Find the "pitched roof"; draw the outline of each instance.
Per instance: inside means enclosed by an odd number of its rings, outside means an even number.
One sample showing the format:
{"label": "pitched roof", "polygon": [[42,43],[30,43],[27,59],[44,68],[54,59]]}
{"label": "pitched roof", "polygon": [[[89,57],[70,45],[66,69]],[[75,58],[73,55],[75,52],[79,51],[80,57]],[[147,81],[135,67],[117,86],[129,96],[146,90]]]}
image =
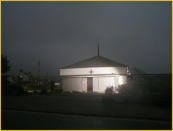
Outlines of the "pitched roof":
{"label": "pitched roof", "polygon": [[127,67],[126,65],[113,61],[102,56],[95,56],[90,58],[89,58],[78,62],[68,66],[63,67],[62,69],[71,68],[78,68],[93,67]]}

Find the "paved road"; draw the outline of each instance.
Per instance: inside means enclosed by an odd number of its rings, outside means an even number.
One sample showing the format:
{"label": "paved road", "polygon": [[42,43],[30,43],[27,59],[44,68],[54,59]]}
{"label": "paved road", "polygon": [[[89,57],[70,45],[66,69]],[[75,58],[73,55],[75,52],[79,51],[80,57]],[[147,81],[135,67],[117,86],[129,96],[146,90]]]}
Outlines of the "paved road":
{"label": "paved road", "polygon": [[5,109],[12,109],[30,111],[58,113],[61,114],[81,114],[85,115],[104,116],[108,116],[121,117],[132,118],[130,117],[137,118],[153,119],[160,120],[171,120],[171,115],[172,117],[171,111],[172,113],[171,108],[165,108],[152,105],[139,104],[131,103],[119,103],[115,102],[111,99],[108,99],[104,97],[100,96],[91,96],[71,95],[59,95],[55,96],[31,96],[9,97],[5,98],[5,104],[2,104],[2,108]]}
{"label": "paved road", "polygon": [[7,110],[3,110],[2,113],[2,122],[3,129],[125,129],[171,129],[171,122],[167,121],[159,121],[153,120],[131,119],[107,117],[95,117],[91,116],[73,115],[68,115],[53,113],[47,113],[41,112],[43,113],[35,112],[23,111]]}

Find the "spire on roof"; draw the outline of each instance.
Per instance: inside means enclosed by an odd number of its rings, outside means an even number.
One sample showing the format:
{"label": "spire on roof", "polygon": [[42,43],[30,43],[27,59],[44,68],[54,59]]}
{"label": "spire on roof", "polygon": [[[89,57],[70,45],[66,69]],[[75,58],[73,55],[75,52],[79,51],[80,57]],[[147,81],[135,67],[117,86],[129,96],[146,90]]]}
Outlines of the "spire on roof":
{"label": "spire on roof", "polygon": [[97,55],[99,56],[99,41],[98,44],[98,48],[97,52],[98,54]]}

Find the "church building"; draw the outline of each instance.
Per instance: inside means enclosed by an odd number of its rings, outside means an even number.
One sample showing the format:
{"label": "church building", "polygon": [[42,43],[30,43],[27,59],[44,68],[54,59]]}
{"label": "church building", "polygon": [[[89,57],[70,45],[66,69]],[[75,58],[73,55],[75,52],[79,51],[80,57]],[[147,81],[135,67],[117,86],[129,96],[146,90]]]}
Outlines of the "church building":
{"label": "church building", "polygon": [[78,62],[60,69],[60,74],[62,81],[62,88],[64,92],[76,92],[91,93],[95,92],[96,93],[105,93],[107,89],[112,89],[113,92],[118,93],[117,90],[120,86],[121,85],[126,84],[126,81],[128,73],[128,66],[125,65],[111,60],[102,56],[99,55],[99,45],[98,47],[98,55],[84,60]]}

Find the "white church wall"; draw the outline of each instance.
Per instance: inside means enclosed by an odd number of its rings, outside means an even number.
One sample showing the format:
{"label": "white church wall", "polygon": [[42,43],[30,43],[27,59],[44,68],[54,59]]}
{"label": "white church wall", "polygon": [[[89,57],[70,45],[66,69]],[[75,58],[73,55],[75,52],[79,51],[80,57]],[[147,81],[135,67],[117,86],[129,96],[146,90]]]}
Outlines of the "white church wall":
{"label": "white church wall", "polygon": [[[114,92],[116,87],[117,89],[119,85],[127,84],[126,83],[126,81],[127,77],[125,76],[115,75],[117,76],[105,76],[99,77],[101,76],[95,77],[93,77],[93,92],[101,93],[105,93],[105,90],[109,87],[113,86],[114,88]],[[85,77],[63,77],[62,79],[62,83],[63,91],[67,91],[72,92],[72,91],[83,92],[87,93],[87,78]]]}
{"label": "white church wall", "polygon": [[109,74],[127,74],[127,68],[125,67],[93,67],[91,68],[78,68],[64,69],[60,69],[60,74],[61,76],[76,75],[92,75],[90,74],[94,75],[101,74],[106,74],[104,75]]}
{"label": "white church wall", "polygon": [[127,83],[127,76],[120,75],[118,78],[118,85],[123,85]]}
{"label": "white church wall", "polygon": [[106,89],[112,86],[115,88],[116,84],[115,81],[116,77],[94,77],[93,80],[93,92],[104,93],[105,93]]}
{"label": "white church wall", "polygon": [[93,80],[93,92],[97,92],[100,91],[99,84],[100,86],[99,82],[99,80],[100,82],[99,77],[94,77]]}
{"label": "white church wall", "polygon": [[113,89],[115,92],[116,88],[118,88],[119,85],[123,85],[127,83],[127,76],[121,75],[117,75],[119,76],[110,77],[112,76],[106,77],[108,76],[102,77],[94,77],[93,80],[93,91],[96,92],[101,93],[105,93],[105,90],[109,87],[113,86],[114,87]]}
{"label": "white church wall", "polygon": [[83,81],[87,81],[86,80],[80,77],[67,77],[62,79],[63,85],[62,83],[63,89],[63,91],[73,92],[72,91],[82,92],[87,88],[83,86],[87,85],[83,83],[87,83]]}
{"label": "white church wall", "polygon": [[86,93],[87,93],[87,78],[82,78],[82,91]]}
{"label": "white church wall", "polygon": [[115,88],[117,88],[119,84],[118,81],[119,76],[115,76],[114,78],[115,84]]}
{"label": "white church wall", "polygon": [[63,91],[67,91],[72,92],[72,91],[83,92],[87,92],[87,78],[77,77],[67,77],[62,79],[63,85],[62,83],[63,89]]}

